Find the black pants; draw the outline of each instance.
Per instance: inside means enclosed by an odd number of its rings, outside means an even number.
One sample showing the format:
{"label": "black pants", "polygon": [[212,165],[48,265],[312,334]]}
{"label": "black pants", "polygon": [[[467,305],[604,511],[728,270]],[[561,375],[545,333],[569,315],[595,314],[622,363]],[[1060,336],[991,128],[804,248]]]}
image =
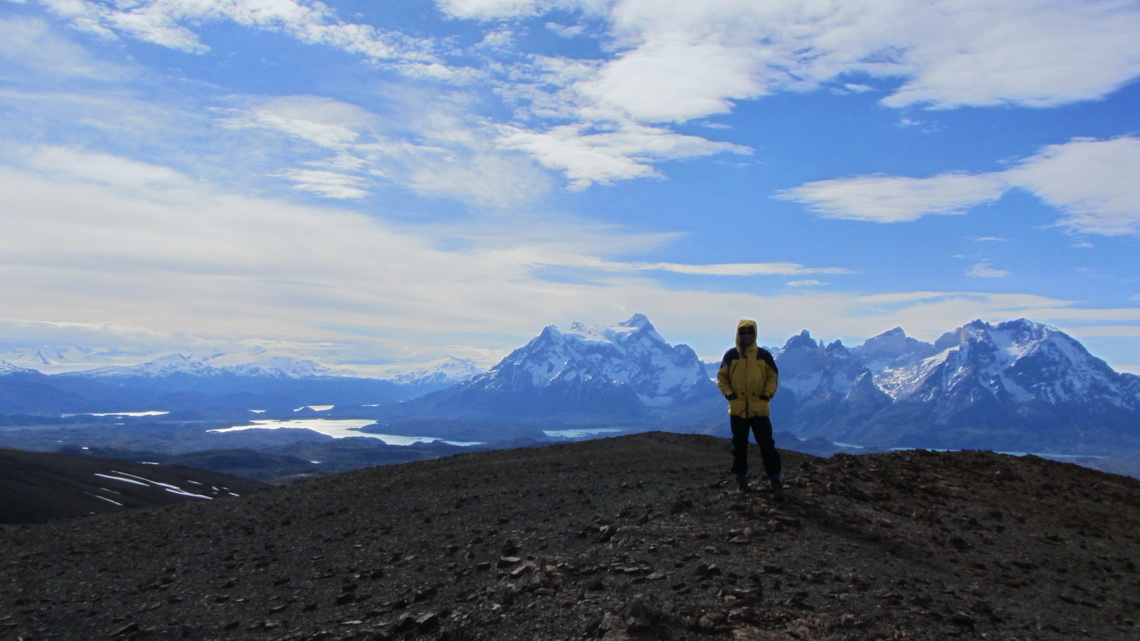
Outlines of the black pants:
{"label": "black pants", "polygon": [[770,477],[781,473],[782,467],[780,456],[776,448],[772,433],[772,424],[768,416],[761,416],[745,418],[730,415],[730,425],[732,433],[733,451],[733,463],[732,472],[736,475],[745,475],[748,470],[747,456],[749,440],[749,431],[753,433],[760,448],[761,456],[765,472]]}

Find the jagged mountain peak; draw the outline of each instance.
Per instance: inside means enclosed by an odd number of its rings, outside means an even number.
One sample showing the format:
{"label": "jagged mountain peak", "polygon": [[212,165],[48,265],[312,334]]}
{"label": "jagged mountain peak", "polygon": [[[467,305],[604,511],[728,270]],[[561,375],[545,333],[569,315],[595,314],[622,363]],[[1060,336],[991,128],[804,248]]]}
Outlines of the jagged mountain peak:
{"label": "jagged mountain peak", "polygon": [[7,361],[0,360],[0,376],[4,376],[20,374],[26,374],[39,373],[34,370],[18,366]]}
{"label": "jagged mountain peak", "polygon": [[1129,411],[1140,410],[1140,397],[1129,391],[1126,378],[1092,355],[1077,341],[1059,329],[1023,318],[994,325],[984,321],[976,320],[942,336],[935,344],[937,354],[926,359],[914,371],[921,375],[913,377],[913,385],[904,386],[896,398],[916,392],[924,396],[952,393],[957,389],[976,396],[978,390],[986,390],[1002,403],[1041,402],[1049,405],[1105,402]]}
{"label": "jagged mountain peak", "polygon": [[665,343],[665,339],[659,335],[653,325],[644,314],[636,313],[626,321],[607,326],[589,325],[577,321],[573,322],[568,330],[564,332],[559,332],[558,328],[552,325],[545,328],[544,332],[558,333],[583,340],[601,342],[621,342],[634,337],[641,337],[654,342]]}
{"label": "jagged mountain peak", "polygon": [[820,345],[811,335],[807,329],[803,329],[801,333],[788,339],[782,350],[787,351],[795,349],[819,349]]}
{"label": "jagged mountain peak", "polygon": [[659,335],[645,314],[634,314],[629,320],[609,326],[591,325],[575,321],[564,331],[553,325],[546,326],[538,336],[514,351],[487,372],[461,384],[452,392],[440,392],[421,405],[438,404],[441,408],[462,398],[470,402],[479,395],[506,416],[561,408],[577,414],[594,416],[643,415],[648,412],[677,408],[716,397],[716,392],[695,352],[686,345],[672,346]]}
{"label": "jagged mountain peak", "polygon": [[840,340],[836,340],[824,346],[824,351],[831,356],[841,358],[850,358],[851,352]]}
{"label": "jagged mountain peak", "polygon": [[897,356],[909,351],[913,351],[916,346],[929,346],[931,345],[908,336],[901,327],[896,327],[873,337],[868,339],[860,346],[855,349],[860,353],[873,356],[886,355]]}
{"label": "jagged mountain peak", "polygon": [[977,319],[943,335],[935,342],[935,346],[939,351],[967,342],[972,339],[976,341],[995,341],[1010,344],[1028,344],[1045,339],[1058,334],[1067,336],[1058,329],[1048,325],[1022,318],[1014,320],[1001,322],[995,325],[981,319]]}

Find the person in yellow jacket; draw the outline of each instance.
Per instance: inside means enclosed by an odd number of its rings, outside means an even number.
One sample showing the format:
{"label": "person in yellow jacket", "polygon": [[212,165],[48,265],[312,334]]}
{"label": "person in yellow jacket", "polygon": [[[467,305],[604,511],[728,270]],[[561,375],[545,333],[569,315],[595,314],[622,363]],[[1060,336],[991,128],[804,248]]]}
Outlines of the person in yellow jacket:
{"label": "person in yellow jacket", "polygon": [[776,392],[778,384],[778,370],[771,353],[756,345],[757,327],[756,321],[744,319],[738,322],[735,347],[725,353],[717,377],[718,387],[727,400],[733,446],[733,462],[732,471],[736,476],[738,487],[741,492],[749,492],[747,481],[748,464],[747,457],[749,433],[753,433],[760,448],[762,462],[777,500],[784,501],[785,497],[781,476],[782,463],[773,438],[769,403]]}

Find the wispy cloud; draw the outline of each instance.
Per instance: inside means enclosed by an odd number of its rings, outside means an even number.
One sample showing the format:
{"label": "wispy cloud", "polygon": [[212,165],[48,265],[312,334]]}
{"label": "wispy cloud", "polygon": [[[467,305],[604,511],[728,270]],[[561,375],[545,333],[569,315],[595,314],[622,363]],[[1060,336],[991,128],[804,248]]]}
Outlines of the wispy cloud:
{"label": "wispy cloud", "polygon": [[845,268],[823,267],[807,267],[793,263],[748,263],[695,265],[672,263],[619,262],[603,260],[590,257],[582,257],[575,261],[578,265],[605,271],[619,272],[636,271],[659,271],[690,275],[719,276],[778,276],[817,274],[852,274],[851,270]]}
{"label": "wispy cloud", "polygon": [[420,73],[443,74],[447,71],[432,51],[433,43],[396,32],[386,32],[370,26],[343,21],[325,3],[294,0],[205,0],[189,3],[178,0],[147,0],[114,6],[88,0],[39,0],[59,17],[68,21],[76,28],[109,39],[128,37],[189,53],[206,53],[210,48],[201,39],[196,29],[212,22],[226,21],[261,30],[283,32],[305,43],[332,47],[380,61],[390,61],[416,67]]}
{"label": "wispy cloud", "polygon": [[[0,289],[9,317],[100,326],[106,323],[197,335],[201,341],[244,335],[255,326],[261,339],[296,343],[304,353],[377,361],[446,355],[458,331],[485,349],[512,347],[554,319],[612,322],[638,310],[667,320],[675,340],[715,342],[718,324],[730,327],[740,309],[778,309],[764,331],[788,336],[806,327],[825,334],[877,333],[904,322],[910,332],[946,331],[948,322],[1029,315],[1044,320],[1060,317],[1140,319],[1140,310],[1071,310],[1073,303],[1043,297],[942,292],[904,292],[880,295],[835,292],[777,296],[684,288],[657,276],[668,274],[717,277],[847,274],[849,269],[788,263],[701,264],[619,261],[598,252],[624,253],[671,240],[571,224],[506,237],[491,227],[468,230],[451,226],[443,238],[435,228],[401,229],[353,211],[300,206],[276,200],[228,195],[162,167],[121,160],[114,171],[92,173],[83,168],[111,162],[70,150],[45,151],[27,163],[37,169],[0,168],[0,210],[6,232],[0,239]],[[599,278],[584,283],[545,275],[549,266],[595,270]],[[23,216],[17,202],[38,201],[37,216]],[[69,318],[59,319],[57,301],[67,299]],[[58,172],[48,181],[40,172],[50,166]]]}
{"label": "wispy cloud", "polygon": [[[481,229],[450,225],[443,235],[436,227],[401,228],[353,211],[302,206],[278,200],[226,194],[170,169],[129,160],[58,148],[29,152],[22,167],[0,167],[0,210],[5,233],[0,240],[0,297],[13,303],[5,311],[17,318],[94,324],[113,323],[222,336],[239,334],[254,325],[262,336],[305,342],[369,342],[373,356],[399,342],[432,343],[431,332],[462,327],[467,335],[525,335],[557,318],[611,320],[617,308],[633,304],[635,311],[659,311],[684,295],[659,282],[656,273],[727,276],[843,273],[847,270],[784,264],[699,265],[614,261],[598,251],[628,252],[669,240],[632,233],[624,236],[611,226],[549,222],[542,230],[504,232],[485,221]],[[543,277],[550,265],[592,269],[602,277],[595,283],[577,283]],[[18,203],[37,201],[37,216],[26,216]],[[67,299],[70,318],[58,319],[56,303]]]}
{"label": "wispy cloud", "polygon": [[425,195],[441,196],[479,206],[507,209],[528,203],[549,189],[549,180],[526,156],[500,151],[492,130],[479,120],[471,121],[462,101],[431,100],[412,90],[384,103],[384,113],[373,112],[345,102],[316,96],[287,96],[266,100],[245,99],[249,105],[223,110],[222,126],[234,129],[255,129],[307,147],[296,151],[297,164],[269,173],[292,180],[297,188],[330,198],[361,199],[378,191],[380,185],[392,185]]}
{"label": "wispy cloud", "polygon": [[[933,143],[920,125],[972,136],[977,130],[939,110],[965,106],[1044,107],[1071,103],[1074,119],[1097,101],[1140,76],[1140,6],[1113,0],[1075,2],[948,0],[933,7],[902,0],[773,3],[750,0],[436,0],[411,13],[364,9],[356,15],[315,0],[29,0],[0,2],[8,11],[0,20],[0,196],[0,295],[11,317],[145,328],[172,335],[193,325],[195,336],[236,337],[258,331],[273,341],[381,358],[406,358],[414,349],[455,350],[454,342],[509,349],[551,321],[609,322],[643,311],[681,340],[719,345],[741,310],[767,310],[765,331],[782,338],[808,328],[827,336],[871,335],[898,325],[924,337],[973,318],[1029,318],[1112,328],[1137,321],[1135,308],[1105,309],[1119,294],[1075,301],[1040,295],[913,291],[880,273],[907,269],[895,264],[848,279],[849,252],[819,253],[807,224],[829,233],[836,226],[809,220],[786,226],[776,262],[755,262],[744,250],[725,252],[678,210],[657,219],[617,204],[669,190],[620,182],[702,178],[699,158],[765,158],[753,168],[767,178],[786,168],[767,163],[782,143],[762,136],[768,96],[818,91],[804,102],[839,110],[879,99],[887,138]],[[849,175],[867,168],[837,154],[835,179],[802,183],[778,194],[822,218],[894,223],[1007,206],[1002,197],[1018,189],[1057,209],[1058,227],[1080,234],[1140,235],[1137,135],[1056,144],[1058,127],[1040,146],[990,170],[976,169],[993,147],[971,143],[973,165],[942,149],[923,158],[925,175]],[[950,240],[1016,238],[1018,251],[1035,250],[1008,219]],[[951,277],[1007,275],[984,253],[952,265]],[[743,186],[720,174],[715,184],[738,190],[724,218],[738,214],[763,180]],[[319,61],[304,83],[281,70],[304,57]],[[884,251],[880,235],[868,233],[866,252]]]}
{"label": "wispy cloud", "polygon": [[1051,145],[1002,175],[1005,180],[1036,195],[1062,212],[1061,225],[1074,231],[1104,235],[1140,234],[1140,181],[1136,178],[1140,163],[1140,138],[1122,137],[1110,140],[1079,139],[1065,144]]}
{"label": "wispy cloud", "polygon": [[[484,49],[500,55],[481,67],[471,64],[472,51],[456,49],[446,38],[425,38],[350,21],[323,3],[294,0],[153,0],[113,5],[87,0],[38,0],[74,27],[107,39],[130,38],[194,54],[209,51],[203,30],[220,22],[285,34],[302,43],[344,51],[408,77],[466,83],[476,78],[495,87],[515,111],[515,120],[502,130],[499,147],[531,153],[543,166],[565,175],[575,189],[591,184],[659,176],[658,163],[746,149],[677,132],[673,125],[733,111],[738,103],[776,93],[833,87],[861,93],[887,82],[898,86],[882,103],[893,108],[920,105],[936,108],[999,105],[1051,106],[1102,97],[1140,75],[1140,8],[1111,0],[1059,4],[1050,0],[1022,0],[997,4],[956,0],[942,10],[919,9],[906,0],[855,0],[841,4],[763,3],[746,0],[636,2],[632,0],[437,0],[439,10],[457,19],[484,22]],[[563,35],[594,38],[608,53],[592,60],[540,55],[524,50],[504,24],[535,19],[554,9],[578,19]],[[899,206],[887,205],[873,216],[899,216]]]}
{"label": "wispy cloud", "polygon": [[1036,155],[1005,171],[979,174],[956,172],[925,178],[872,175],[813,182],[779,192],[776,197],[804,204],[808,210],[824,217],[888,223],[913,221],[931,214],[961,214],[976,206],[997,200],[1011,189],[1019,188],[1034,194],[1061,212],[1060,225],[1073,231],[1103,235],[1140,234],[1140,183],[1133,178],[1140,164],[1140,138],[1121,137],[1110,140],[1077,139],[1067,143],[1048,146]]}
{"label": "wispy cloud", "polygon": [[824,286],[826,283],[813,279],[807,279],[803,280],[791,281],[787,283],[787,287],[817,287]]}
{"label": "wispy cloud", "polygon": [[994,268],[992,264],[989,260],[984,260],[970,266],[966,271],[967,276],[975,278],[1000,278],[1008,276],[1009,272],[1005,270]]}
{"label": "wispy cloud", "polygon": [[533,155],[544,166],[564,172],[574,189],[583,189],[594,183],[608,183],[618,180],[659,176],[654,164],[660,161],[699,157],[726,152],[748,154],[752,151],[740,145],[714,142],[697,136],[677,134],[667,129],[626,123],[616,128],[599,130],[583,125],[565,125],[542,132],[524,130],[516,127],[503,127],[504,134],[497,144],[506,149],[521,150]]}
{"label": "wispy cloud", "polygon": [[813,182],[780,192],[776,197],[806,204],[809,210],[828,218],[868,221],[886,223],[912,221],[931,214],[964,214],[970,207],[1000,199],[1006,187],[1003,181],[993,176],[950,173],[928,178],[916,178],[880,175],[875,175]]}

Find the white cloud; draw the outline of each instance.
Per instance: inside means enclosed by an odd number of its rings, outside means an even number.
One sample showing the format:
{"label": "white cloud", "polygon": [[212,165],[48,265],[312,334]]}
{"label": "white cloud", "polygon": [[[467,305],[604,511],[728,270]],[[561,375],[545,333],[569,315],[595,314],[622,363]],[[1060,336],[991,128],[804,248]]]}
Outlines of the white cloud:
{"label": "white cloud", "polygon": [[843,268],[813,268],[793,263],[732,263],[699,265],[659,262],[624,262],[604,260],[596,257],[580,255],[561,255],[544,252],[533,259],[534,264],[580,267],[612,272],[626,272],[657,271],[688,275],[717,276],[755,276],[823,274],[851,274],[850,270]]}
{"label": "white cloud", "polygon": [[[5,300],[5,327],[22,322],[61,322],[58,335],[91,336],[92,327],[120,326],[145,329],[140,336],[121,340],[158,347],[225,343],[270,346],[332,364],[426,360],[460,352],[455,342],[479,344],[482,356],[516,347],[551,322],[616,322],[635,312],[647,313],[672,342],[688,342],[701,353],[716,353],[740,314],[762,317],[764,334],[780,341],[806,327],[821,336],[870,336],[900,324],[911,334],[927,339],[974,318],[1001,319],[1027,316],[1046,322],[1062,318],[1087,325],[1140,321],[1140,309],[1077,309],[1072,302],[1037,296],[943,292],[762,294],[712,291],[678,285],[669,275],[726,276],[843,274],[847,269],[779,263],[703,265],[615,260],[611,258],[679,240],[667,235],[648,236],[594,223],[551,222],[541,228],[520,227],[511,221],[484,222],[480,228],[453,225],[401,229],[356,212],[229,195],[165,168],[122,160],[116,172],[86,171],[82,167],[111,160],[70,149],[37,156],[35,170],[0,167],[0,257],[0,299]],[[545,276],[551,266],[594,270],[592,282],[571,282],[560,273]],[[36,335],[51,335],[43,324]]]}
{"label": "white cloud", "polygon": [[912,221],[931,214],[963,214],[972,206],[1000,199],[1005,189],[1005,182],[993,176],[949,173],[927,178],[917,178],[876,175],[813,182],[780,192],[776,197],[803,203],[810,210],[826,218],[869,221],[886,223]]}
{"label": "white cloud", "polygon": [[586,28],[584,24],[566,25],[560,24],[553,22],[546,22],[546,28],[560,37],[565,38],[572,38],[580,36],[584,33]]}
{"label": "white cloud", "polygon": [[[391,332],[431,326],[430,316],[447,326],[468,325],[472,331],[494,331],[494,325],[531,304],[507,284],[525,280],[527,268],[485,260],[471,250],[448,252],[435,248],[436,239],[399,232],[359,213],[307,208],[276,201],[233,197],[198,187],[185,188],[174,197],[166,184],[130,178],[115,184],[71,179],[57,172],[51,179],[10,169],[0,169],[4,234],[0,244],[3,299],[21,302],[5,308],[10,317],[90,323],[119,322],[171,330],[191,328],[203,333],[255,333],[310,340],[335,333],[327,325],[382,327]],[[59,300],[66,300],[69,318],[60,318]],[[499,307],[487,307],[480,297],[501,302]],[[538,294],[530,300],[542,300],[551,294]],[[104,162],[105,158],[89,157],[88,162]],[[188,181],[174,180],[175,186],[184,187]],[[135,165],[122,165],[139,175]]]}
{"label": "white cloud", "polygon": [[495,20],[534,16],[553,9],[580,9],[593,12],[599,11],[612,4],[614,0],[434,0],[439,9],[448,15],[458,18],[482,20]]}
{"label": "white cloud", "polygon": [[342,22],[325,3],[293,0],[200,0],[188,3],[181,0],[146,0],[113,6],[86,0],[40,0],[57,15],[70,21],[76,28],[108,38],[123,34],[154,44],[193,53],[203,53],[209,50],[193,29],[211,21],[229,20],[243,26],[288,33],[302,42],[333,47],[378,60],[429,65],[438,64],[428,43],[400,34],[386,33],[371,26]]}
{"label": "white cloud", "polygon": [[0,40],[0,78],[14,77],[17,69],[26,68],[32,71],[37,80],[65,78],[69,80],[114,81],[130,78],[133,72],[122,66],[95,59],[90,52],[79,46],[57,36],[51,28],[41,20],[23,17],[0,17],[0,31],[5,34]]}
{"label": "white cloud", "polygon": [[739,145],[714,142],[700,137],[678,134],[666,129],[626,123],[610,130],[598,130],[582,125],[565,125],[542,132],[529,131],[514,127],[504,127],[499,143],[503,148],[524,151],[533,155],[543,166],[563,171],[571,180],[572,188],[581,189],[595,183],[607,183],[617,180],[657,176],[653,163],[660,161],[706,156],[724,152],[747,154],[751,151]]}
{"label": "white cloud", "polygon": [[275,98],[254,106],[222,120],[223,125],[234,128],[260,128],[277,131],[306,140],[318,146],[341,150],[360,139],[360,130],[369,128],[376,117],[361,108],[325,97],[300,95]]}
{"label": "white cloud", "polygon": [[[490,82],[516,112],[503,145],[530,153],[547,168],[564,173],[574,188],[615,181],[659,176],[659,162],[742,149],[665,129],[646,136],[647,125],[684,122],[731,111],[740,100],[754,100],[778,91],[807,91],[824,87],[862,93],[885,81],[899,86],[883,103],[894,108],[921,104],[936,108],[1001,105],[1050,106],[1101,98],[1140,75],[1140,7],[1112,0],[1059,3],[1054,0],[1014,0],[996,4],[982,0],[949,0],[930,7],[905,0],[852,0],[842,3],[763,3],[746,0],[436,0],[442,14],[458,19],[486,21],[484,43],[475,49],[489,56],[482,67],[469,67],[471,51],[455,49],[445,36],[431,40],[344,20],[325,3],[294,0],[149,0],[111,5],[85,0],[40,0],[72,26],[109,38],[129,37],[188,52],[206,52],[201,33],[205,25],[219,21],[286,34],[302,43],[337,48],[411,77],[454,82]],[[569,11],[577,23],[566,34],[593,36],[606,53],[592,60],[535,56],[520,49],[511,21],[565,19]],[[694,149],[688,152],[662,151],[662,141]],[[598,128],[624,131],[617,143]],[[890,219],[906,213],[885,210],[870,214]],[[338,131],[308,131],[309,136],[338,135]],[[449,54],[464,62],[449,65]]]}
{"label": "white cloud", "polygon": [[79,181],[112,187],[125,193],[138,190],[142,193],[155,193],[172,189],[183,190],[192,187],[192,182],[178,172],[168,168],[101,153],[93,153],[65,147],[41,147],[21,149],[27,167],[65,181]]}
{"label": "white cloud", "polygon": [[292,180],[297,188],[331,198],[362,198],[376,191],[380,183],[395,184],[423,195],[440,196],[484,207],[507,209],[526,204],[549,189],[549,179],[524,156],[496,148],[495,130],[470,116],[462,100],[427,100],[417,91],[408,91],[382,105],[385,113],[375,113],[352,104],[317,96],[286,96],[258,102],[228,112],[221,122],[228,128],[261,130],[313,145],[309,151],[319,159],[301,161],[301,167],[288,167],[272,174]]}
{"label": "white cloud", "polygon": [[[758,3],[745,0],[659,0],[655,2],[616,1],[603,10],[615,54],[582,76],[556,83],[546,92],[562,104],[550,113],[575,113],[580,122],[635,120],[644,123],[683,122],[732,110],[736,101],[755,99],[777,91],[807,91],[832,84],[860,91],[871,85],[849,80],[854,75],[902,82],[897,90],[882,101],[889,106],[928,105],[935,108],[1001,105],[1050,106],[1103,97],[1140,74],[1140,9],[1110,0],[1061,4],[1050,0],[1021,0],[997,5],[979,0],[955,0],[931,7],[901,0],[871,0],[836,3]],[[525,16],[549,8],[552,3],[524,2],[447,3],[443,6],[466,8],[455,15],[477,18]],[[651,164],[622,154],[596,159],[611,167],[603,174],[614,180],[656,175]],[[577,187],[587,181],[578,163],[550,161],[550,141],[546,141],[542,163],[565,171]],[[576,139],[589,133],[572,125],[561,131],[562,156],[574,150],[587,159]],[[890,219],[903,214],[898,206],[884,203],[885,209],[870,214]],[[581,5],[589,15],[597,15],[600,4]],[[974,185],[993,199],[996,187]],[[960,211],[962,206],[953,205],[937,213]]]}
{"label": "white cloud", "polygon": [[983,260],[969,267],[966,271],[967,276],[977,278],[1000,278],[1008,276],[1009,272],[1005,270],[994,268],[989,260]]}
{"label": "white cloud", "polygon": [[339,172],[316,170],[294,169],[281,172],[281,175],[293,181],[295,189],[312,192],[327,198],[340,199],[358,199],[367,196],[369,192],[363,188],[365,181],[360,177]]}
{"label": "white cloud", "polygon": [[1074,231],[1104,235],[1140,234],[1140,147],[1140,138],[1122,137],[1110,140],[1077,140],[1064,144],[1048,146],[1035,156],[1024,161],[1018,166],[1004,173],[1004,178],[1012,184],[1032,192],[1063,213],[1061,224]]}
{"label": "white cloud", "polygon": [[[1018,0],[996,4],[979,0],[951,0],[932,7],[902,0],[855,0],[842,3],[759,3],[748,0],[660,0],[652,2],[615,1],[606,16],[619,53],[585,89],[597,100],[655,120],[681,120],[724,111],[730,100],[760,96],[772,90],[803,90],[838,81],[842,86],[865,85],[847,80],[853,73],[903,81],[901,87],[883,103],[897,107],[924,103],[939,108],[1009,104],[1048,106],[1105,96],[1140,74],[1140,45],[1134,35],[1140,28],[1140,13],[1135,6],[1110,0],[1068,3],[1045,0]],[[684,97],[675,110],[653,104],[672,95]],[[659,78],[662,82],[641,82],[643,78]]]}
{"label": "white cloud", "polygon": [[458,18],[487,20],[491,19],[517,17],[527,15],[532,15],[538,12],[540,3],[535,0],[435,0],[441,11]]}
{"label": "white cloud", "polygon": [[1140,72],[1140,42],[1134,37],[1140,28],[1140,13],[1135,4],[1109,0],[1060,3],[1049,0],[1023,0],[995,3],[978,0],[960,0],[920,9],[907,2],[895,5],[911,19],[902,24],[895,45],[905,47],[897,60],[907,68],[905,84],[883,102],[890,107],[925,104],[938,108],[1010,104],[1045,107],[1102,97],[1118,89]]}
{"label": "white cloud", "polygon": [[[719,319],[729,323],[740,310],[782,309],[769,320],[773,330],[794,333],[806,326],[825,333],[860,330],[874,321],[899,323],[941,304],[937,327],[946,330],[947,318],[994,317],[997,310],[1031,307],[1041,319],[1066,303],[1042,298],[919,292],[877,297],[847,294],[782,296],[714,292],[668,285],[666,275],[731,276],[844,274],[847,269],[780,263],[704,265],[611,260],[607,253],[626,254],[674,240],[664,235],[654,238],[590,224],[551,224],[549,228],[530,230],[513,225],[510,237],[489,223],[481,230],[458,227],[399,230],[360,213],[223,194],[164,168],[123,160],[112,173],[82,169],[112,160],[74,150],[49,150],[35,157],[36,171],[0,168],[0,209],[6,233],[0,239],[0,290],[9,319],[146,327],[163,335],[191,330],[197,335],[236,336],[334,345],[323,352],[348,361],[354,349],[375,359],[441,349],[439,336],[485,336],[483,348],[513,347],[553,319],[614,322],[638,310],[682,334],[702,334]],[[592,269],[599,275],[593,282],[577,283],[541,275],[551,266]]]}
{"label": "white cloud", "polygon": [[476,150],[457,157],[443,156],[428,162],[421,162],[407,179],[408,187],[420,194],[446,197],[486,208],[503,210],[523,207],[533,202],[550,189],[548,177],[541,172],[527,159],[518,155],[489,153],[485,151]]}
{"label": "white cloud", "polygon": [[[1077,139],[1067,143],[1047,146],[1038,154],[1005,171],[979,174],[948,173],[926,178],[873,175],[813,182],[779,192],[776,197],[801,203],[811,211],[824,217],[889,223],[912,221],[931,214],[961,214],[973,207],[997,200],[1009,189],[1019,188],[1034,194],[1061,212],[1060,225],[1077,232],[1104,235],[1140,234],[1140,182],[1135,179],[1140,167],[1140,138],[1121,137],[1110,140]],[[987,237],[978,240],[999,241],[1004,239]]]}
{"label": "white cloud", "polygon": [[616,120],[627,117],[639,122],[683,122],[693,119],[731,111],[733,100],[759,97],[767,91],[755,72],[756,63],[752,60],[751,51],[739,51],[719,43],[690,42],[662,37],[622,55],[602,68],[596,77],[580,84],[576,89],[597,108],[594,118],[610,109],[616,111],[606,119]]}

